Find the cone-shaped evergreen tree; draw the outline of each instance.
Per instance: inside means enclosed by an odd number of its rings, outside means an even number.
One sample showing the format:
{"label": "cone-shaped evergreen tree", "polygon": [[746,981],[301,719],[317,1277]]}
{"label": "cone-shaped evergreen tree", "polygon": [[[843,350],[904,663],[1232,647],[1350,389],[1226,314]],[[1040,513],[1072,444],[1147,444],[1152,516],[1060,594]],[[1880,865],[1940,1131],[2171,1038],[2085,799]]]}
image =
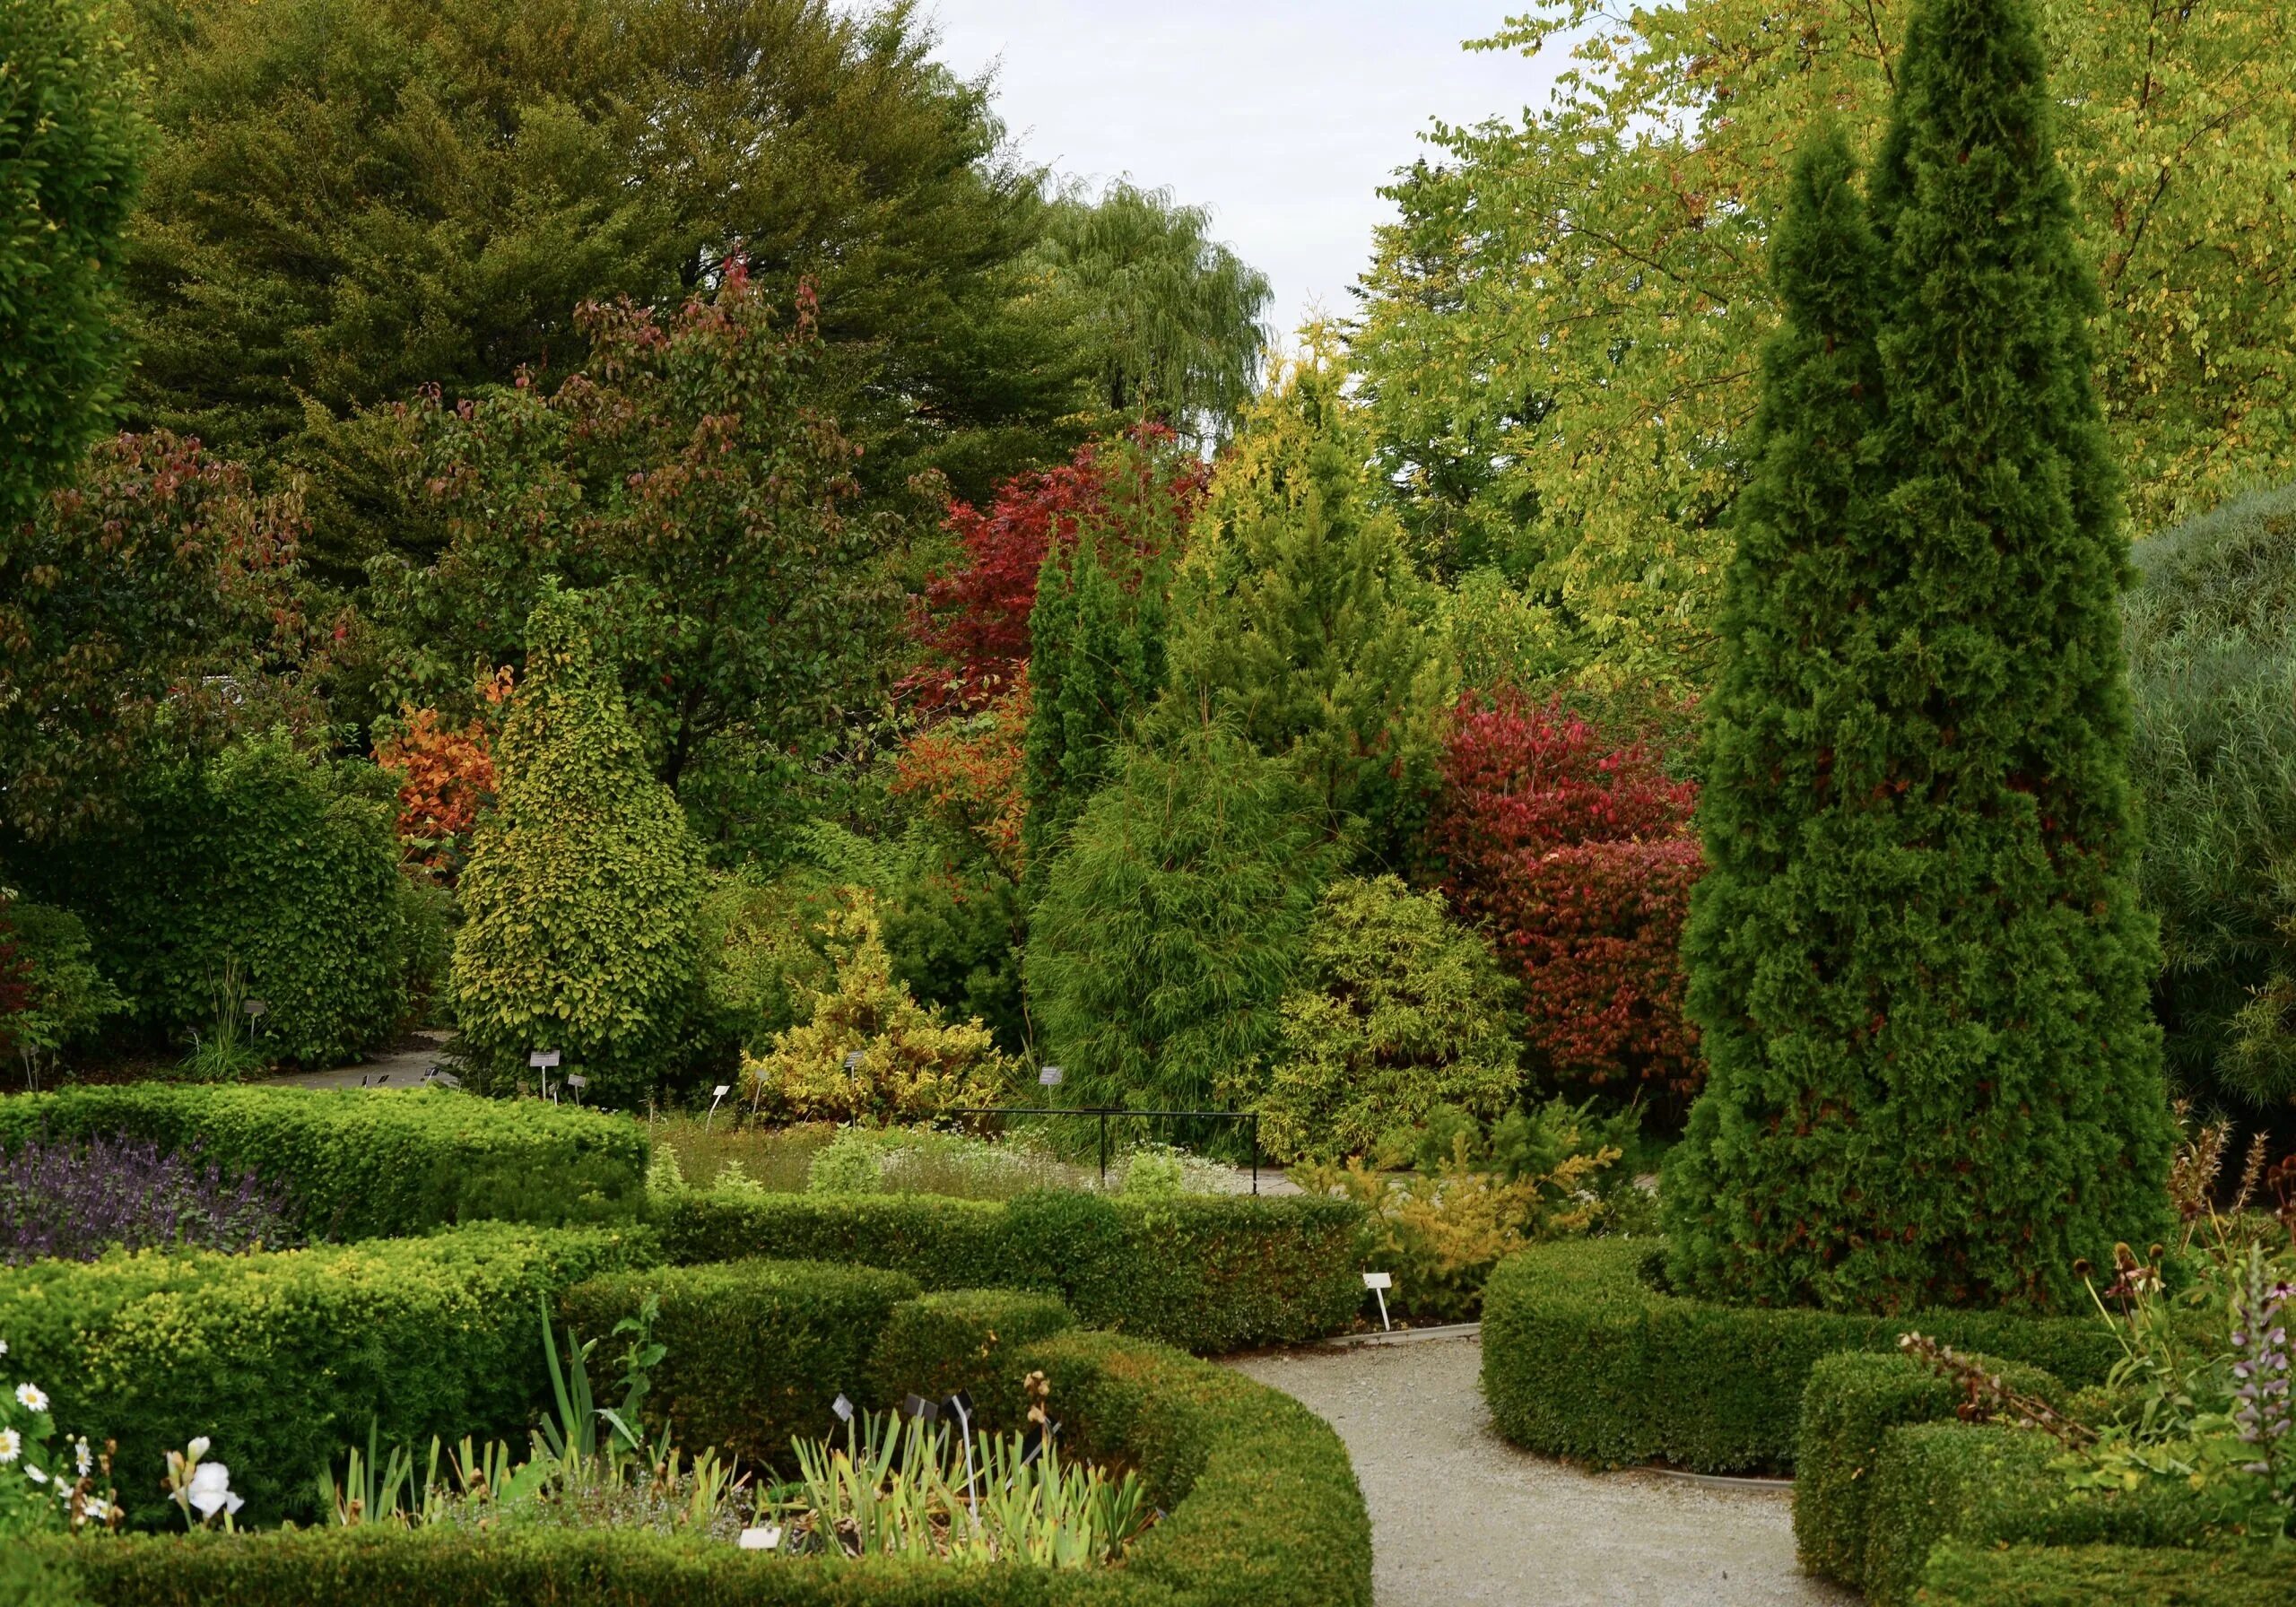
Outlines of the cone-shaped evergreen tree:
{"label": "cone-shaped evergreen tree", "polygon": [[1041,895],[1060,844],[1092,795],[1113,771],[1115,746],[1163,685],[1169,560],[1160,550],[1135,551],[1113,526],[1096,521],[1083,526],[1073,548],[1048,552],[1031,617],[1032,706],[1024,743],[1023,899],[1031,907]]}
{"label": "cone-shaped evergreen tree", "polygon": [[1449,694],[1444,657],[1415,606],[1419,585],[1405,553],[1399,526],[1372,500],[1369,444],[1349,416],[1336,355],[1318,351],[1284,373],[1248,414],[1243,436],[1217,474],[1175,590],[1170,725],[1187,730],[1209,715],[1228,720],[1264,754],[1286,760],[1317,802],[1330,837],[1354,829],[1370,856],[1391,860],[1415,834],[1434,782],[1439,723]]}
{"label": "cone-shaped evergreen tree", "polygon": [[527,622],[528,658],[497,751],[496,806],[479,824],[459,890],[465,918],[453,951],[452,984],[465,1055],[483,1079],[499,1089],[522,1074],[529,1050],[558,1049],[562,1071],[586,1073],[591,1099],[622,1105],[642,1099],[663,1071],[662,1061],[685,1022],[698,969],[696,921],[701,889],[700,863],[683,813],[667,786],[655,779],[616,683],[593,641],[589,613],[578,595],[546,590]]}
{"label": "cone-shaped evergreen tree", "polygon": [[2129,726],[2117,599],[2127,563],[2083,323],[2094,291],[2076,256],[2066,182],[2052,162],[2041,49],[2025,0],[1925,0],[1913,15],[1868,223],[1839,138],[1821,137],[1803,159],[1772,260],[1787,325],[1767,353],[1756,476],[1742,501],[1700,815],[1711,870],[1698,890],[1684,947],[1709,1081],[1668,1168],[1665,1209],[1676,1284],[1713,1298],[1888,1309],[1981,1302],[2045,1307],[2077,1290],[2073,1264],[2163,1230],[2170,1133],[2146,989],[2154,942],[2134,901],[2126,761]]}

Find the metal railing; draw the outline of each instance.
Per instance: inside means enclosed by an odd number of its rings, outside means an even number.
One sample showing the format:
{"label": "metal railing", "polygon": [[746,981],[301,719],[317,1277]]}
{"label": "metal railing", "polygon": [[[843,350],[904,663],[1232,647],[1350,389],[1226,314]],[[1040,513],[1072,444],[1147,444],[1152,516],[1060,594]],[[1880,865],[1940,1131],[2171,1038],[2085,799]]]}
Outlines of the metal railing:
{"label": "metal railing", "polygon": [[945,1117],[973,1116],[1046,1116],[1097,1118],[1100,1183],[1105,1188],[1110,1154],[1109,1125],[1111,1118],[1135,1118],[1157,1120],[1206,1120],[1244,1124],[1248,1137],[1252,1195],[1258,1195],[1260,1147],[1258,1142],[1259,1116],[1257,1112],[1145,1110],[1128,1108],[1096,1107],[1001,1107],[994,1108],[952,1108],[941,1113]]}

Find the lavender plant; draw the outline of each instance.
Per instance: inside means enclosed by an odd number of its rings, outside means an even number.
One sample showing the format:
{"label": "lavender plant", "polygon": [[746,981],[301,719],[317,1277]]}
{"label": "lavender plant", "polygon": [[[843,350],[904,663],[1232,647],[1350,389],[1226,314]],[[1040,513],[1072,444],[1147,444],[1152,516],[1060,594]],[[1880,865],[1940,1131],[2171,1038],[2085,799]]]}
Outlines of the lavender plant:
{"label": "lavender plant", "polygon": [[91,1261],[111,1248],[197,1248],[237,1253],[300,1243],[291,1199],[281,1187],[265,1184],[254,1170],[227,1177],[219,1163],[201,1160],[198,1146],[164,1153],[156,1142],[126,1137],[66,1142],[39,1136],[0,1154],[0,1264],[13,1265],[44,1257]]}

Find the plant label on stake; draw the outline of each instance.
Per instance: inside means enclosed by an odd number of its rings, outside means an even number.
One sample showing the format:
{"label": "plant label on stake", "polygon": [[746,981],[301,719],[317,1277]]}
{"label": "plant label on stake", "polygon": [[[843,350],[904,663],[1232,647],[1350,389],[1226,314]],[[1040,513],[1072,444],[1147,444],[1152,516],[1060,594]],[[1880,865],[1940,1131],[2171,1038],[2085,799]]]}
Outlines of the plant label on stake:
{"label": "plant label on stake", "polygon": [[580,1102],[582,1092],[587,1086],[587,1080],[585,1075],[576,1073],[569,1073],[564,1079],[565,1084],[575,1090],[577,1104]]}
{"label": "plant label on stake", "polygon": [[714,1086],[712,1100],[709,1110],[705,1118],[705,1132],[709,1131],[710,1123],[719,1104],[731,1090],[731,1084],[721,1084]]}
{"label": "plant label on stake", "polygon": [[1064,1069],[1057,1064],[1047,1064],[1039,1071],[1039,1081],[1040,1085],[1048,1088],[1057,1087],[1061,1084],[1064,1075]]}
{"label": "plant label on stake", "polygon": [[1378,1302],[1383,1331],[1392,1331],[1385,1301],[1385,1291],[1392,1287],[1391,1274],[1382,1272],[1377,1273],[1368,1272],[1361,1274],[1364,1287],[1374,1293]]}
{"label": "plant label on stake", "polygon": [[542,1072],[542,1092],[544,1098],[555,1103],[556,1096],[548,1073],[550,1069],[559,1065],[561,1054],[556,1050],[536,1050],[530,1052],[528,1059],[530,1067]]}

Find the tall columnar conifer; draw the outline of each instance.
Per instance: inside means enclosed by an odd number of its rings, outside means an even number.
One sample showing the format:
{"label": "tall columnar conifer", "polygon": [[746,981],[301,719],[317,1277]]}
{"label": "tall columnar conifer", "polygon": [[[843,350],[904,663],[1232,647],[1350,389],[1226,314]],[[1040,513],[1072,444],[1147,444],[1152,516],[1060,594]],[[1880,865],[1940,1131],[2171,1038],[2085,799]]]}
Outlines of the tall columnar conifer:
{"label": "tall columnar conifer", "polygon": [[648,1091],[688,1015],[698,973],[696,924],[701,891],[700,859],[677,799],[654,777],[620,691],[593,638],[593,615],[581,595],[546,587],[527,624],[528,662],[498,746],[496,808],[480,821],[459,890],[465,918],[454,946],[452,985],[465,1049],[475,1070],[500,1086],[522,1072],[529,1050],[557,1049],[564,1070],[586,1073],[594,1099],[629,1103]]}
{"label": "tall columnar conifer", "polygon": [[2067,183],[2052,159],[2042,56],[2026,0],[1926,0],[1913,16],[1870,204],[1859,201],[1841,138],[1822,135],[1805,152],[1772,259],[1787,324],[1766,354],[1757,475],[1741,503],[1700,816],[1711,872],[1699,888],[1684,947],[1709,1081],[1669,1168],[1665,1201],[1675,1283],[1713,1298],[1891,1309],[1987,1302],[2044,1307],[2077,1292],[2074,1263],[2161,1231],[2170,1134],[2146,989],[2155,942],[2134,899],[2126,760],[2129,718],[2117,607],[2126,554],[2083,324],[2096,295],[2075,252]]}
{"label": "tall columnar conifer", "polygon": [[1161,550],[1137,551],[1126,540],[1119,521],[1103,517],[1085,523],[1074,546],[1048,552],[1031,618],[1032,700],[1024,751],[1024,891],[1031,906],[1041,896],[1063,839],[1092,795],[1116,768],[1115,747],[1164,683],[1168,561]]}
{"label": "tall columnar conifer", "polygon": [[1170,717],[1185,728],[1210,715],[1226,718],[1262,752],[1288,763],[1315,799],[1327,835],[1354,834],[1370,858],[1393,860],[1415,835],[1434,786],[1440,717],[1449,692],[1446,658],[1421,617],[1418,583],[1405,552],[1400,527],[1372,497],[1370,444],[1342,389],[1344,374],[1334,356],[1318,351],[1289,369],[1248,413],[1244,435],[1216,474],[1175,592]]}

